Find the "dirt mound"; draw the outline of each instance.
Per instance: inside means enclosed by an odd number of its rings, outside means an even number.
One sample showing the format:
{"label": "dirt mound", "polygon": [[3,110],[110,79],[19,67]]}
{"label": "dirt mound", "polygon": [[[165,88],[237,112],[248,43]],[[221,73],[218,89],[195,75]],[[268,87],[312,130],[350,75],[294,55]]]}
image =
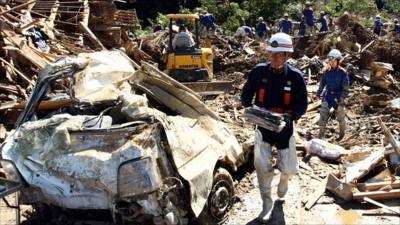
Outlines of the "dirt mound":
{"label": "dirt mound", "polygon": [[351,41],[356,42],[362,45],[365,45],[374,40],[375,36],[372,31],[371,31],[367,29],[360,23],[358,18],[350,15],[348,14],[344,14],[343,16],[339,17],[336,21],[336,23],[339,27],[343,34],[347,34],[350,38]]}

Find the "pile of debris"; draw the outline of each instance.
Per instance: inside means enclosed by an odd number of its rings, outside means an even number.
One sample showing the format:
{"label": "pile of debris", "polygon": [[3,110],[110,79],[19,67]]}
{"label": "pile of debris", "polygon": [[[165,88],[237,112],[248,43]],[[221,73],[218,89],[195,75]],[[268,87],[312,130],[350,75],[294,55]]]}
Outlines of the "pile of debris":
{"label": "pile of debris", "polygon": [[[140,28],[135,10],[119,10],[112,1],[41,1],[35,0],[24,2],[12,0],[5,6],[0,6],[0,76],[0,112],[1,116],[0,123],[0,140],[4,139],[3,124],[9,129],[14,126],[16,118],[24,106],[40,71],[51,62],[64,55],[75,55],[82,53],[122,47],[126,47],[131,55],[136,45],[128,36],[128,30]],[[132,58],[138,58],[137,54]]]}

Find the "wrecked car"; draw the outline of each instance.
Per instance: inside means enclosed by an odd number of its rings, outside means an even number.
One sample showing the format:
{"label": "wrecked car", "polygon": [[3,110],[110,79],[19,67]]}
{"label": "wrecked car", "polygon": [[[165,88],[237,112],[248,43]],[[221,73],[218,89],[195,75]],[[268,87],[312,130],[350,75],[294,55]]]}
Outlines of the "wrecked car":
{"label": "wrecked car", "polygon": [[[104,51],[92,53],[83,53],[75,57],[64,57],[49,65],[41,72],[24,110],[17,121],[15,132],[8,136],[2,147],[2,163],[7,179],[21,180],[20,197],[21,204],[44,205],[70,210],[109,210],[115,223],[143,222],[157,224],[187,224],[196,221],[200,224],[217,224],[223,222],[233,202],[234,191],[232,173],[249,158],[249,153],[241,147],[235,137],[213,111],[206,107],[197,94],[164,74],[151,65],[144,62],[140,68],[121,51]],[[11,161],[15,166],[15,170],[5,164]],[[58,91],[54,95],[54,89],[65,89],[64,94]]]}

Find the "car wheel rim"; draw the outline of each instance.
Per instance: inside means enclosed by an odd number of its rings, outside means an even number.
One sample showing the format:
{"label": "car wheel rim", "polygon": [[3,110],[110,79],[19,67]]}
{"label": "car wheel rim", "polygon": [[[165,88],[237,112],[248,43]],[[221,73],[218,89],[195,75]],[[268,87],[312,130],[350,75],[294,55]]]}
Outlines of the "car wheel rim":
{"label": "car wheel rim", "polygon": [[230,207],[232,202],[232,189],[228,182],[224,180],[221,180],[216,183],[215,184],[213,188],[212,193],[210,200],[210,207],[211,215],[218,220],[222,220]]}

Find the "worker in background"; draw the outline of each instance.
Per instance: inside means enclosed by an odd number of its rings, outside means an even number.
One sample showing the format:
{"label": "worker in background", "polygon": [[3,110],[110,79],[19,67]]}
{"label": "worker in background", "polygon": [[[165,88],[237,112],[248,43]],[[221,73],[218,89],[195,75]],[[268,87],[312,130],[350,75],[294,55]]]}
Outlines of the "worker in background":
{"label": "worker in background", "polygon": [[304,16],[302,16],[301,19],[299,26],[299,31],[298,35],[300,36],[304,36],[306,32],[306,21]]}
{"label": "worker in background", "polygon": [[400,26],[399,22],[397,18],[394,19],[394,24],[393,29],[392,31],[394,35],[400,34]]}
{"label": "worker in background", "polygon": [[164,30],[164,26],[163,26],[161,21],[159,21],[154,25],[153,32],[161,31],[159,30]]}
{"label": "worker in background", "polygon": [[382,23],[380,15],[376,15],[372,29],[374,33],[378,35],[379,37],[381,32],[383,25],[383,21]]}
{"label": "worker in background", "polygon": [[310,2],[306,2],[305,5],[305,7],[303,11],[303,16],[305,17],[306,23],[306,33],[307,35],[314,34],[314,30],[315,20],[313,12],[312,4]]}
{"label": "worker in background", "polygon": [[190,47],[192,47],[196,44],[195,43],[193,39],[186,29],[185,26],[181,25],[179,28],[179,32],[175,35],[173,40],[172,41],[172,47],[175,49],[182,49]]}
{"label": "worker in background", "polygon": [[286,125],[279,134],[258,126],[255,133],[254,162],[256,170],[262,202],[262,210],[258,217],[260,222],[265,223],[270,219],[273,207],[273,201],[271,197],[271,183],[274,176],[272,158],[272,146],[277,147],[278,159],[277,166],[281,173],[277,193],[280,200],[284,200],[284,197],[287,192],[289,178],[298,172],[294,132],[294,121],[298,120],[306,111],[307,107],[307,92],[302,72],[296,68],[288,64],[287,61],[293,51],[292,41],[289,35],[282,33],[273,34],[268,43],[267,49],[269,62],[259,64],[252,68],[247,81],[244,86],[241,96],[241,102],[244,107],[249,107],[253,105],[278,113],[284,114]]}
{"label": "worker in background", "polygon": [[325,15],[326,15],[324,11],[321,11],[319,19],[318,18],[317,23],[320,23],[321,25],[321,27],[319,31],[320,33],[329,31],[328,24],[328,22]]}
{"label": "worker in background", "polygon": [[254,38],[254,34],[252,28],[248,26],[240,26],[236,31],[234,36],[239,42],[243,42],[250,38]]}
{"label": "worker in background", "polygon": [[290,35],[291,33],[292,35],[293,26],[292,22],[289,18],[289,17],[288,13],[285,13],[282,20],[280,22],[279,27],[279,31]]}
{"label": "worker in background", "polygon": [[207,33],[209,31],[214,31],[216,29],[215,18],[212,14],[204,12],[203,15],[200,15],[200,23],[202,27],[202,29],[201,29],[203,34]]}
{"label": "worker in background", "polygon": [[349,92],[349,78],[347,73],[344,68],[340,67],[339,63],[341,59],[341,53],[338,49],[334,49],[329,52],[327,57],[329,62],[323,70],[323,74],[320,83],[319,88],[316,94],[318,98],[322,98],[320,113],[320,117],[319,124],[320,128],[319,133],[319,138],[323,139],[325,134],[326,125],[328,121],[331,109],[334,109],[335,115],[339,123],[339,135],[336,141],[340,141],[345,135],[346,124],[345,117],[345,113],[344,104]]}
{"label": "worker in background", "polygon": [[258,20],[258,22],[255,29],[256,33],[256,36],[257,40],[262,41],[264,41],[265,40],[267,36],[267,31],[268,33],[269,29],[267,25],[264,21],[263,17],[259,17]]}

